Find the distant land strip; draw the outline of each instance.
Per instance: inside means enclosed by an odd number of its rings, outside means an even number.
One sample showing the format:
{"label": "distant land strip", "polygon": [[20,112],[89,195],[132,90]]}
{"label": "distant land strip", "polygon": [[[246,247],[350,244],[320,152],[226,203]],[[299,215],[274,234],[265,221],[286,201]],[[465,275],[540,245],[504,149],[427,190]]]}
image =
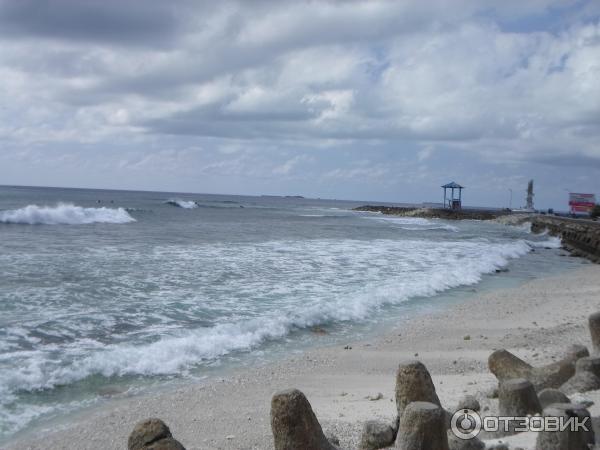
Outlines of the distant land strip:
{"label": "distant land strip", "polygon": [[439,208],[427,208],[395,207],[379,205],[364,205],[353,209],[356,211],[373,212],[378,212],[383,214],[406,217],[429,218],[436,218],[450,220],[463,220],[467,219],[474,220],[492,220],[498,218],[499,216],[511,213],[500,210],[491,211],[476,209],[468,209],[454,210]]}

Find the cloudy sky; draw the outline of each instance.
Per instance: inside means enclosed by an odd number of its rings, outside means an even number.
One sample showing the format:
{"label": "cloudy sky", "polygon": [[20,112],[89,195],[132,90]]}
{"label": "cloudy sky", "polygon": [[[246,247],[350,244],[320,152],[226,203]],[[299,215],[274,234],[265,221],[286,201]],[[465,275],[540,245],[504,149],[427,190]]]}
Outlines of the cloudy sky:
{"label": "cloudy sky", "polygon": [[250,194],[298,194],[315,197],[401,201],[440,201],[442,183],[454,180],[466,186],[466,204],[507,206],[510,188],[514,191],[513,207],[522,205],[528,178],[535,178],[537,207],[566,207],[567,190],[600,193],[600,1],[590,0],[517,0],[279,1],[45,0],[0,0],[0,184],[39,185]]}

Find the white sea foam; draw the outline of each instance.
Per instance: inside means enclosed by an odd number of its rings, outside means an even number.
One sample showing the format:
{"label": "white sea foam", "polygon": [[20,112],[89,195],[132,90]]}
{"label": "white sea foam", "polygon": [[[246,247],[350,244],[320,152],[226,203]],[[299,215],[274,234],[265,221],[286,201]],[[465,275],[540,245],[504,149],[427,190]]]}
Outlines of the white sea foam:
{"label": "white sea foam", "polygon": [[460,230],[456,226],[445,223],[442,221],[437,219],[433,220],[422,218],[405,217],[383,216],[364,216],[365,219],[375,220],[389,223],[401,229],[409,231],[443,230],[448,231],[457,232]]}
{"label": "white sea foam", "polygon": [[165,202],[170,205],[186,209],[190,209],[197,208],[198,204],[194,201],[188,201],[180,199],[174,198],[176,199],[170,199]]}
{"label": "white sea foam", "polygon": [[61,203],[55,206],[45,206],[29,205],[23,208],[12,210],[0,211],[0,223],[11,224],[28,224],[32,225],[39,224],[57,225],[60,224],[73,225],[97,223],[111,223],[120,224],[136,221],[124,208],[86,208],[67,203]]}
{"label": "white sea foam", "polygon": [[[365,242],[352,240],[324,241],[279,241],[238,248],[211,247],[156,250],[155,257],[163,261],[178,261],[185,267],[195,264],[195,258],[202,258],[200,265],[209,261],[229,267],[238,266],[240,271],[257,270],[257,277],[229,287],[241,296],[254,295],[258,298],[288,298],[250,318],[215,324],[211,327],[165,332],[157,341],[142,343],[115,343],[106,345],[91,339],[82,339],[59,347],[65,361],[56,361],[53,356],[57,349],[53,344],[33,350],[18,352],[22,361],[18,368],[0,370],[0,397],[8,398],[14,391],[46,389],[74,382],[95,374],[106,376],[179,374],[204,361],[212,360],[232,352],[250,350],[267,341],[284,337],[293,330],[334,322],[364,320],[374,315],[385,305],[397,304],[416,297],[427,297],[448,289],[479,282],[483,274],[490,273],[507,265],[510,259],[520,257],[531,251],[531,242],[523,240],[501,243],[491,243],[484,240],[464,242],[458,241],[437,242],[414,240],[401,241],[379,240]],[[334,287],[333,280],[340,276],[339,265],[345,258],[350,266],[345,270],[350,281],[368,269],[377,275],[366,279],[366,284],[358,287],[342,280]],[[321,280],[301,279],[302,268],[315,263],[315,257],[324,266],[319,269]],[[281,278],[265,283],[261,276],[274,264],[280,264]],[[219,308],[235,308],[237,299],[228,292],[219,303]],[[287,272],[288,267],[297,269],[298,273]],[[286,284],[281,281],[291,276],[292,280]],[[536,245],[554,245],[546,241]]]}
{"label": "white sea foam", "polygon": [[[7,326],[0,327],[0,441],[38,417],[60,412],[68,402],[94,401],[98,385],[115,382],[126,386],[143,384],[140,376],[204,374],[203,366],[229,360],[222,356],[230,354],[241,362],[252,358],[253,351],[277,348],[293,347],[298,330],[321,324],[348,331],[354,323],[407,314],[402,301],[415,306],[425,298],[456,286],[473,284],[536,247],[559,247],[559,239],[527,234],[521,230],[468,221],[457,223],[434,219],[398,218],[319,208],[285,209],[296,214],[348,218],[351,227],[331,229],[331,220],[308,221],[311,228],[303,229],[294,220],[289,227],[278,218],[271,227],[261,220],[273,213],[265,205],[259,226],[246,226],[246,219],[230,228],[225,222],[217,234],[211,226],[187,240],[187,219],[197,226],[204,225],[182,211],[182,220],[161,221],[162,214],[143,214],[155,199],[137,205],[145,223],[141,230],[160,229],[160,233],[123,234],[123,227],[102,227],[107,233],[96,233],[95,227],[60,227],[61,233],[30,233],[21,226],[4,226],[4,234],[16,236],[32,249],[8,245],[0,251],[0,314]],[[532,264],[554,252],[542,251],[531,255]],[[207,201],[197,207],[220,207]],[[563,264],[575,261],[555,258]],[[122,380],[109,380],[103,377],[118,377]],[[105,208],[88,208],[97,212]]]}
{"label": "white sea foam", "polygon": [[529,241],[531,240],[526,241],[529,245],[533,247],[540,248],[557,249],[562,247],[562,240],[558,237],[550,237],[543,241]]}
{"label": "white sea foam", "polygon": [[518,225],[508,225],[519,230],[526,233],[530,234],[532,233],[531,228],[532,230],[532,223],[530,222],[524,222]]}

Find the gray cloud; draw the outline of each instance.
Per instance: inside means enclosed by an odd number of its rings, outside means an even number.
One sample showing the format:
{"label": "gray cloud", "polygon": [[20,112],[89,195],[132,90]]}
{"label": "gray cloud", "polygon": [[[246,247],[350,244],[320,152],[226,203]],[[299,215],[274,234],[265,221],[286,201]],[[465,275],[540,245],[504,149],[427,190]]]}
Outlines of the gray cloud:
{"label": "gray cloud", "polygon": [[200,2],[47,0],[42,2],[0,0],[0,144],[1,174],[26,173],[27,160],[34,167],[61,167],[61,174],[100,166],[130,174],[132,183],[144,184],[144,173],[156,175],[170,166],[168,189],[182,179],[171,174],[194,166],[217,190],[229,173],[238,178],[238,188],[273,189],[293,183],[329,190],[336,179],[346,196],[354,195],[364,178],[375,184],[371,192],[390,193],[399,187],[383,175],[411,168],[402,178],[422,186],[430,178],[447,178],[439,168],[448,167],[469,180],[471,173],[496,168],[508,184],[517,180],[505,169],[529,171],[538,163],[541,178],[552,168],[597,171],[600,158],[600,32],[599,7],[573,0],[503,1],[489,7],[476,0],[295,2],[255,1]]}
{"label": "gray cloud", "polygon": [[105,43],[112,44],[152,46],[162,47],[165,43],[173,39],[185,17],[180,15],[175,7],[166,2],[152,0],[146,1],[88,0],[84,1],[70,0],[34,0],[12,1],[0,2],[0,34],[7,37],[38,38],[46,38],[89,43]]}

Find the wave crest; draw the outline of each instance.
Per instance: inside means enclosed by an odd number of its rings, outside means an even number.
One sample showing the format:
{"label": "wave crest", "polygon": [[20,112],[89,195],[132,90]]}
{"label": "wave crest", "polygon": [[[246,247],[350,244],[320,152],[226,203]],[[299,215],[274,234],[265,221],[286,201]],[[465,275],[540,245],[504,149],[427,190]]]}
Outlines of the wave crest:
{"label": "wave crest", "polygon": [[[338,291],[312,301],[305,301],[302,307],[282,304],[283,309],[257,317],[163,335],[153,342],[129,344],[119,343],[107,345],[90,340],[63,347],[63,355],[71,362],[66,365],[50,360],[44,350],[35,351],[19,371],[0,371],[0,398],[15,392],[48,389],[99,374],[105,377],[136,375],[174,375],[188,371],[197,365],[236,351],[249,351],[269,341],[285,338],[291,331],[325,324],[365,320],[387,305],[397,304],[419,297],[429,297],[452,288],[479,283],[484,274],[490,274],[507,265],[511,259],[519,258],[532,250],[529,241],[521,240],[512,243],[407,241],[398,242],[383,240],[361,244],[356,241],[347,240],[334,243],[327,241],[312,242],[310,247],[290,241],[273,241],[257,247],[267,258],[275,252],[287,251],[294,254],[310,254],[327,250],[332,257],[348,254],[353,249],[365,261],[372,261],[374,256],[383,257],[403,251],[408,257],[404,262],[400,260],[397,264],[420,265],[421,269],[408,277],[397,274],[385,280],[377,279],[352,292]],[[190,249],[183,249],[168,254],[167,260],[189,255]],[[240,251],[242,260],[247,260],[246,254]],[[227,258],[217,251],[211,258],[217,255]],[[201,254],[210,250],[203,248]],[[5,387],[5,393],[1,388],[2,383]]]}
{"label": "wave crest", "polygon": [[190,200],[188,201],[180,199],[170,199],[164,203],[169,204],[169,205],[186,209],[190,209],[197,208],[198,204],[194,201]]}
{"label": "wave crest", "polygon": [[74,225],[98,223],[114,223],[118,224],[125,223],[134,222],[135,220],[124,208],[86,208],[66,203],[61,203],[56,206],[47,206],[29,205],[23,208],[12,210],[8,210],[0,212],[0,223],[9,224],[24,224],[35,225],[39,224],[56,225]]}

